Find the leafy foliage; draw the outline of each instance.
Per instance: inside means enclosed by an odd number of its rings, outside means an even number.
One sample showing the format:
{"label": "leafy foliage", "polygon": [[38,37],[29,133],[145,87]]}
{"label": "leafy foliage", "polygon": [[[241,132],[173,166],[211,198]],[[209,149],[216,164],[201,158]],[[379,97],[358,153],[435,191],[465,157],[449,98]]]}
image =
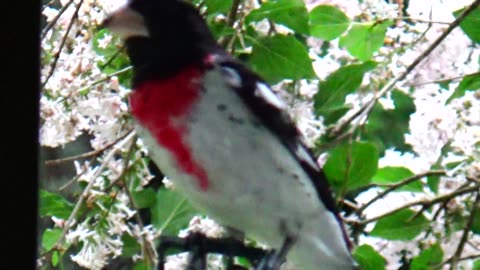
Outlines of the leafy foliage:
{"label": "leafy foliage", "polygon": [[374,145],[370,143],[360,142],[355,142],[351,144],[345,144],[331,150],[329,154],[329,157],[324,167],[324,171],[333,187],[338,191],[351,191],[365,186],[369,184],[377,169],[378,163],[378,154]]}
{"label": "leafy foliage", "polygon": [[249,62],[252,68],[262,76],[266,80],[271,83],[275,83],[285,78],[293,79],[296,80],[304,78],[313,78],[314,74],[313,68],[304,45],[297,40],[293,36],[275,35],[276,36],[262,38],[253,42],[252,54],[250,55]]}
{"label": "leafy foliage", "polygon": [[[372,179],[372,183],[379,184],[394,184],[406,179],[415,175],[410,169],[403,167],[396,167],[389,166],[378,169],[376,173]],[[422,184],[418,181],[416,181],[399,188],[395,191],[409,191],[418,192],[422,191]]]}
{"label": "leafy foliage", "polygon": [[411,265],[411,269],[414,270],[421,270],[434,269],[442,262],[443,258],[443,251],[439,244],[437,243],[426,249],[420,253],[417,257],[413,258]]}
{"label": "leafy foliage", "polygon": [[[439,32],[444,31],[446,25],[407,18],[398,10],[395,16],[381,6],[393,7],[380,0],[369,9],[367,1],[359,1],[359,12],[356,16],[342,4],[307,6],[303,0],[271,0],[254,2],[229,0],[192,0],[200,9],[216,39],[269,83],[276,86],[293,107],[291,113],[313,111],[308,117],[301,113],[295,116],[310,141],[318,147],[324,170],[333,190],[338,207],[356,245],[353,255],[361,268],[369,270],[394,269],[436,269],[441,264],[450,265],[451,269],[460,269],[459,263],[480,270],[479,253],[464,262],[466,248],[452,240],[466,230],[468,241],[479,243],[480,216],[477,202],[480,148],[478,111],[479,105],[480,74],[474,71],[480,59],[478,55],[480,11],[478,7],[460,23],[460,27],[469,40],[467,59],[447,55],[450,49],[440,54],[434,50],[425,67],[418,66],[380,96],[379,92],[416,59],[411,55],[420,55],[433,41],[427,32],[432,28]],[[42,269],[63,268],[70,259],[86,268],[75,256],[89,249],[99,254],[100,247],[109,246],[103,261],[128,260],[128,269],[153,269],[148,243],[153,244],[157,235],[153,231],[175,236],[188,227],[193,216],[205,216],[180,194],[170,188],[149,186],[148,159],[140,142],[133,144],[130,151],[121,138],[131,126],[127,108],[127,96],[132,76],[129,61],[120,40],[105,29],[97,31],[93,14],[99,11],[86,12],[92,7],[84,7],[77,17],[61,17],[42,39],[42,133],[49,134],[53,139],[40,138],[42,146],[63,146],[83,133],[92,135],[91,145],[103,150],[93,154],[90,162],[76,163],[80,191],[64,196],[50,187],[40,190],[39,212],[44,228],[39,229]],[[385,246],[414,244],[420,248],[399,255],[373,245],[371,240]],[[377,199],[400,198],[398,194],[409,198],[389,214]],[[436,66],[454,68],[454,75],[444,77],[443,73],[431,82],[420,79],[426,73],[443,72]],[[427,170],[444,170],[445,174],[433,174],[401,186],[402,182]],[[64,18],[76,20],[75,32],[67,32]],[[55,60],[59,60],[51,78],[45,75]],[[62,226],[68,226],[67,239],[62,239]],[[452,12],[456,18],[469,7]],[[148,224],[137,223],[143,217],[148,216]],[[419,125],[416,121],[423,116],[426,120]],[[72,14],[74,5],[64,8]],[[229,21],[235,7],[237,16]],[[463,70],[458,67],[464,64],[471,65]],[[458,251],[462,258],[450,255]],[[314,89],[305,95],[305,88]],[[74,224],[65,224],[72,217]],[[58,49],[64,36],[66,42]],[[436,103],[424,102],[434,98]]]}
{"label": "leafy foliage", "polygon": [[361,268],[362,269],[377,270],[381,270],[385,269],[386,260],[372,247],[369,245],[364,244],[364,245],[359,246],[354,250],[353,255],[356,260]]}
{"label": "leafy foliage", "polygon": [[476,73],[476,74],[465,76],[452,94],[447,100],[446,102],[448,103],[454,99],[465,95],[466,91],[471,91],[480,89],[480,73]]}
{"label": "leafy foliage", "polygon": [[[460,27],[471,40],[477,43],[480,43],[480,30],[478,26],[480,22],[480,9],[478,6],[473,12],[469,14],[463,22],[461,22]],[[458,10],[453,13],[455,17],[457,17],[466,9],[462,9]]]}
{"label": "leafy foliage", "polygon": [[319,90],[314,98],[314,102],[315,113],[324,117],[326,124],[332,124],[345,114],[348,111],[349,107],[345,105],[345,99],[348,94],[351,94],[359,88],[363,79],[365,73],[375,68],[376,64],[377,63],[368,61],[364,63],[344,66],[334,72],[326,78],[327,79],[319,84]]}
{"label": "leafy foliage", "polygon": [[68,201],[60,195],[43,190],[40,190],[40,204],[39,213],[41,217],[49,216],[51,217],[53,216],[64,219],[67,219],[71,213],[73,209],[73,204]]}
{"label": "leafy foliage", "polygon": [[345,47],[348,52],[353,56],[357,58],[362,61],[366,61],[371,59],[376,51],[383,45],[387,28],[393,23],[390,21],[384,21],[386,22],[376,23],[378,22],[363,24],[354,24],[351,28],[346,35],[340,38],[340,46]]}
{"label": "leafy foliage", "polygon": [[157,203],[151,208],[152,224],[161,232],[167,235],[177,235],[180,231],[182,229],[186,227],[197,211],[191,207],[187,199],[178,193],[165,189],[159,189],[157,193]]}
{"label": "leafy foliage", "polygon": [[340,10],[333,6],[327,5],[317,5],[310,13],[309,21],[310,23],[310,32],[312,36],[326,40],[332,40],[338,38],[341,34],[347,30],[350,25],[350,19]]}
{"label": "leafy foliage", "polygon": [[430,224],[428,220],[423,214],[419,215],[415,212],[408,209],[404,209],[381,219],[377,222],[370,234],[373,236],[375,236],[390,240],[411,240],[422,232],[427,229]]}
{"label": "leafy foliage", "polygon": [[259,8],[251,11],[245,18],[245,22],[248,24],[252,22],[257,22],[266,19],[270,20],[281,25],[283,25],[291,29],[296,32],[303,34],[308,34],[308,13],[304,3],[302,0],[278,0],[276,1],[272,1],[266,2]]}
{"label": "leafy foliage", "polygon": [[411,146],[405,143],[404,134],[408,133],[409,127],[410,115],[415,112],[415,106],[412,97],[398,90],[394,90],[391,95],[395,108],[391,110],[384,109],[383,105],[377,104],[374,106],[366,124],[363,129],[361,135],[363,139],[375,142],[381,154],[383,154],[387,148],[394,148],[401,152],[411,151]]}

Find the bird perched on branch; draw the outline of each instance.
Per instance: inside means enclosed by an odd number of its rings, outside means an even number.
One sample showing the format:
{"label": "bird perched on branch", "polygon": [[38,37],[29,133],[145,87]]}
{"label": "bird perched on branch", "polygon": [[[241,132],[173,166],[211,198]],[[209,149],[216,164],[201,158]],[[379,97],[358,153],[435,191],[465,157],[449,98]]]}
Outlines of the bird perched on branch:
{"label": "bird perched on branch", "polygon": [[187,197],[193,205],[203,210],[220,223],[242,231],[248,236],[284,253],[300,270],[341,270],[355,269],[355,263],[350,254],[349,242],[335,206],[326,178],[310,151],[302,141],[302,136],[285,110],[286,105],[261,78],[221,48],[211,34],[207,25],[195,7],[188,3],[178,0],[131,0],[126,5],[110,15],[103,24],[124,39],[129,57],[134,69],[133,90],[130,97],[130,109],[136,123],[136,131],[147,147],[150,157]]}

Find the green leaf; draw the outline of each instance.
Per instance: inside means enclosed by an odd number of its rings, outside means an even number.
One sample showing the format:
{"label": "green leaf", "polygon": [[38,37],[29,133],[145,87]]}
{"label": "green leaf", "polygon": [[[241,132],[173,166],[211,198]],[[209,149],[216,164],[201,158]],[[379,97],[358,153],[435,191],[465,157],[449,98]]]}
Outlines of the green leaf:
{"label": "green leaf", "polygon": [[437,175],[427,176],[427,185],[431,191],[435,193],[436,195],[438,192],[438,190],[440,182],[440,176]]}
{"label": "green leaf", "polygon": [[377,172],[373,178],[372,181],[373,183],[382,184],[391,184],[399,182],[399,181],[409,177],[414,176],[414,173],[409,169],[405,167],[386,166],[377,170]]}
{"label": "green leaf", "polygon": [[[460,23],[460,27],[471,40],[477,43],[480,43],[480,7],[478,7],[473,11]],[[454,13],[453,13],[455,17],[458,17],[465,9],[466,8],[455,11]]]}
{"label": "green leaf", "polygon": [[[446,144],[442,146],[441,151],[441,153],[438,158],[435,162],[430,168],[430,170],[440,170],[444,169],[443,164],[443,157],[447,156],[447,154],[453,151],[452,145],[452,141],[450,139]],[[440,180],[440,176],[438,175],[434,175],[427,177],[427,185],[430,190],[436,194],[438,193],[439,189]]]}
{"label": "green leaf", "polygon": [[146,264],[144,260],[140,260],[134,265],[132,270],[152,270],[152,267],[150,267]]}
{"label": "green leaf", "polygon": [[365,73],[375,68],[377,63],[369,61],[362,64],[358,64],[343,66],[328,76],[325,81],[320,82],[319,86],[319,90],[314,97],[314,103],[315,113],[318,115],[322,115],[325,119],[325,124],[330,124],[336,122],[349,109],[345,104],[345,96],[354,92],[360,87]]}
{"label": "green leaf", "polygon": [[476,260],[473,264],[473,266],[472,270],[480,270],[480,260]]}
{"label": "green leaf", "polygon": [[230,11],[232,4],[233,0],[206,0],[204,1],[207,7],[207,10],[209,15],[218,14],[228,14]]}
{"label": "green leaf", "polygon": [[413,258],[411,265],[411,270],[428,270],[439,269],[433,266],[437,266],[442,262],[443,258],[443,251],[440,245],[439,244],[435,244],[423,251],[417,256]]}
{"label": "green leaf", "polygon": [[386,31],[389,26],[392,25],[392,21],[389,20],[379,23],[354,24],[347,33],[346,35],[341,37],[339,43],[340,47],[345,47],[350,54],[360,60],[365,61],[370,60],[375,52],[383,45]]}
{"label": "green leaf", "polygon": [[100,44],[100,40],[104,39],[108,35],[112,36],[112,34],[109,30],[105,28],[97,32],[96,33],[93,38],[93,50],[94,50],[96,54],[103,56],[107,59],[111,57],[116,53],[117,53],[118,49],[120,49],[115,46],[117,40],[116,37],[112,37],[111,43],[110,41],[105,48],[99,46]]}
{"label": "green leaf", "polygon": [[[403,209],[393,214],[380,219],[375,225],[375,226],[369,235],[382,238],[389,240],[411,240],[429,227],[429,222],[427,218],[422,214],[419,215],[415,212],[409,209]],[[416,215],[417,215],[414,219],[411,219]]]}
{"label": "green leaf", "polygon": [[309,16],[310,32],[312,36],[324,39],[325,40],[332,40],[340,36],[344,32],[346,31],[350,24],[350,20],[342,11],[337,8],[333,6],[327,5],[320,5],[311,10]]}
{"label": "green leaf", "polygon": [[339,146],[331,150],[328,158],[324,166],[324,170],[334,189],[340,189],[353,190],[368,185],[376,171],[378,166],[378,153],[376,147],[372,143],[354,142],[351,145],[345,144]]}
{"label": "green leaf", "polygon": [[[112,35],[108,29],[102,29],[96,33],[93,39],[93,49],[95,53],[103,57],[103,61],[98,61],[97,66],[101,69],[104,74],[111,74],[123,69],[129,66],[130,62],[126,53],[120,51],[123,43],[118,36],[114,35],[109,43],[104,49],[99,46],[99,41],[108,35]],[[122,73],[117,76],[119,81],[122,85],[130,87],[131,79],[133,75],[133,70]]]}
{"label": "green leaf", "polygon": [[[372,180],[372,183],[381,184],[394,184],[406,179],[415,175],[411,170],[405,167],[398,167],[389,166],[378,169]],[[401,187],[395,190],[398,191],[405,191],[422,192],[422,183],[418,180]]]}
{"label": "green leaf", "polygon": [[471,229],[472,233],[479,235],[480,235],[480,208],[477,208],[475,211],[475,215],[473,219],[473,223]]}
{"label": "green leaf", "polygon": [[416,108],[412,97],[398,90],[394,90],[391,95],[395,108],[392,110],[384,109],[381,104],[377,103],[370,114],[368,121],[362,131],[361,138],[367,140],[375,142],[382,156],[386,148],[394,148],[402,152],[411,151],[411,146],[405,143],[404,134],[409,132],[409,127],[410,115],[415,112]]}
{"label": "green leaf", "polygon": [[260,21],[264,19],[268,19],[274,22],[285,26],[299,33],[305,34],[309,34],[308,21],[308,12],[305,5],[304,1],[300,0],[278,0],[276,1],[271,1],[265,2],[257,9],[251,11],[245,18],[246,25],[255,21]]}
{"label": "green leaf", "polygon": [[163,188],[158,190],[155,206],[151,208],[152,222],[155,228],[161,231],[161,233],[169,235],[177,235],[181,229],[183,229],[187,227],[191,219],[198,213],[189,203],[184,197],[177,192]]}
{"label": "green leaf", "polygon": [[54,246],[60,238],[62,234],[62,230],[60,228],[56,228],[54,229],[46,229],[43,234],[42,239],[42,247],[47,251],[48,251],[54,247]]}
{"label": "green leaf", "polygon": [[156,201],[156,195],[155,191],[151,188],[147,188],[142,190],[135,192],[132,194],[135,204],[136,207],[141,209],[142,208],[148,208],[154,205]]}
{"label": "green leaf", "polygon": [[123,244],[122,253],[122,257],[129,258],[138,253],[141,249],[141,247],[137,240],[133,237],[127,234],[123,234],[121,237],[121,240]]}
{"label": "green leaf", "polygon": [[59,262],[60,262],[60,258],[61,256],[59,251],[56,250],[52,252],[52,256],[51,261],[53,267],[54,265],[54,267],[58,266]]}
{"label": "green leaf", "polygon": [[447,100],[445,104],[449,104],[453,99],[461,97],[465,95],[465,92],[470,90],[473,91],[480,89],[480,73],[476,73],[478,74],[474,74],[466,76],[465,76],[452,94]]}
{"label": "green leaf", "polygon": [[464,214],[462,210],[458,209],[452,209],[449,213],[447,219],[448,217],[448,223],[446,224],[450,225],[446,227],[446,235],[449,236],[453,233],[455,232],[464,230],[465,226],[467,222],[468,216]]}
{"label": "green leaf", "polygon": [[48,217],[54,216],[58,218],[64,219],[68,219],[68,218],[73,210],[74,205],[68,201],[63,197],[59,194],[51,193],[45,190],[40,190],[39,213],[41,217],[50,216]]}
{"label": "green leaf", "polygon": [[384,257],[382,257],[372,246],[365,244],[357,247],[353,252],[353,256],[358,263],[361,269],[370,270],[385,270],[386,261]]}
{"label": "green leaf", "polygon": [[253,69],[263,77],[267,81],[272,84],[280,81],[284,79],[291,79],[295,80],[312,78],[315,76],[312,65],[312,61],[309,57],[306,47],[292,36],[274,35],[276,36],[262,38],[258,40],[252,40],[253,44],[252,52],[249,59],[249,63]]}

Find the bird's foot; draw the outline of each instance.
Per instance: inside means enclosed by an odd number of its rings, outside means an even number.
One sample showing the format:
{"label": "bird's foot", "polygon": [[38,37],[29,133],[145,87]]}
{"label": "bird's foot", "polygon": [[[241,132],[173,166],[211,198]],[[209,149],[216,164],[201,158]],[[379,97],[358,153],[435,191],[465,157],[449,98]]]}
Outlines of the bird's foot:
{"label": "bird's foot", "polygon": [[295,242],[295,239],[292,237],[287,237],[279,251],[277,252],[274,250],[269,252],[261,261],[254,270],[279,270],[281,266],[286,260],[287,255],[289,251]]}

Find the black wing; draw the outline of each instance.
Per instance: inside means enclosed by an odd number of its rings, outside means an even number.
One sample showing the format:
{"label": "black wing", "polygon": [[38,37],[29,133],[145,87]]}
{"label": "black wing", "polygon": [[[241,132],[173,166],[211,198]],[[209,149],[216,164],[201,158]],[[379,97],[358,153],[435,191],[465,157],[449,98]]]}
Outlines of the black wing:
{"label": "black wing", "polygon": [[[270,101],[263,96],[257,93],[259,84],[263,84],[267,87],[271,94],[276,96],[268,85],[256,74],[251,71],[238,61],[222,54],[217,60],[220,66],[234,70],[241,79],[241,86],[234,88],[245,104],[258,117],[262,124],[272,131],[293,155],[308,175],[317,192],[318,197],[327,209],[335,215],[339,223],[342,224],[332,194],[329,184],[324,173],[315,161],[313,154],[302,140],[302,136],[296,126],[294,122],[285,110]],[[350,242],[343,227],[341,226],[346,242],[350,247]]]}

